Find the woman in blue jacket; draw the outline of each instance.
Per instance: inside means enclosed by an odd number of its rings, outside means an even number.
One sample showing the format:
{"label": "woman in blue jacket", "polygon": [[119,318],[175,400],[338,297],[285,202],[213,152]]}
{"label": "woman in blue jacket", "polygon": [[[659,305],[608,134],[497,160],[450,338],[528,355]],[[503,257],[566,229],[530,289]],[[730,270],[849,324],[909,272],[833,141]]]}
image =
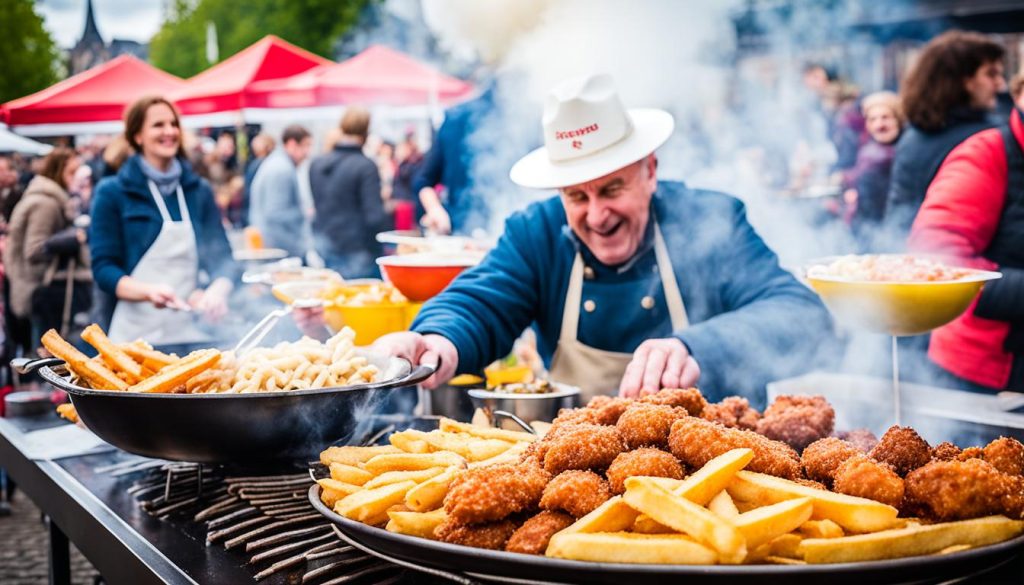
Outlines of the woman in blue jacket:
{"label": "woman in blue jacket", "polygon": [[163,97],[144,97],[133,104],[125,115],[125,137],[137,153],[127,160],[116,176],[104,179],[97,187],[92,208],[90,233],[94,278],[99,290],[98,321],[107,325],[110,337],[117,343],[142,338],[165,350],[183,352],[212,342],[211,336],[199,328],[189,312],[197,312],[207,321],[217,321],[227,312],[227,299],[237,272],[223,225],[209,184],[195,173],[183,155],[179,117],[172,104]]}

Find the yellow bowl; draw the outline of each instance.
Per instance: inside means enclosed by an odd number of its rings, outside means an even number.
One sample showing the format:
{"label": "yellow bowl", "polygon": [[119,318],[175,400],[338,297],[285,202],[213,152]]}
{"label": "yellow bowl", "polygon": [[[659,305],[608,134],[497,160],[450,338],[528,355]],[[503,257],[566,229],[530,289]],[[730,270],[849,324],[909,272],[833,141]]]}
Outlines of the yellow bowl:
{"label": "yellow bowl", "polygon": [[493,388],[503,384],[524,383],[532,381],[534,377],[531,366],[524,365],[510,367],[490,368],[485,369],[486,384],[488,388]]}
{"label": "yellow bowl", "polygon": [[831,277],[807,276],[806,280],[821,298],[838,322],[853,328],[897,336],[919,335],[951,322],[966,310],[987,281],[1001,278],[1001,273],[977,270],[960,279],[949,281],[908,282],[854,281]]}
{"label": "yellow bowl", "polygon": [[359,346],[369,345],[380,337],[386,334],[405,330],[407,326],[406,319],[406,303],[395,304],[389,303],[358,306],[330,303],[325,309],[325,319],[328,325],[333,331],[337,331],[346,325],[356,331],[355,344]]}

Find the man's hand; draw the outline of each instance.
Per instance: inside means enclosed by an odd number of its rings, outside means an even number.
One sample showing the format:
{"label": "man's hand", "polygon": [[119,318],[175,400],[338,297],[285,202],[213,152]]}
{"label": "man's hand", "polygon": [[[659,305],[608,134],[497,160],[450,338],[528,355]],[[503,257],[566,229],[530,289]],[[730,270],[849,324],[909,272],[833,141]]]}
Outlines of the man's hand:
{"label": "man's hand", "polygon": [[700,376],[700,369],[693,357],[689,355],[687,348],[678,337],[646,340],[635,351],[622,379],[619,392],[620,396],[635,398],[655,393],[664,388],[686,388],[695,385]]}
{"label": "man's hand", "polygon": [[436,372],[429,378],[422,383],[424,388],[433,389],[448,381],[453,377],[458,365],[458,352],[453,343],[443,336],[434,334],[423,335],[413,332],[399,332],[382,336],[372,344],[371,349],[378,352],[404,358],[414,365],[439,365]]}

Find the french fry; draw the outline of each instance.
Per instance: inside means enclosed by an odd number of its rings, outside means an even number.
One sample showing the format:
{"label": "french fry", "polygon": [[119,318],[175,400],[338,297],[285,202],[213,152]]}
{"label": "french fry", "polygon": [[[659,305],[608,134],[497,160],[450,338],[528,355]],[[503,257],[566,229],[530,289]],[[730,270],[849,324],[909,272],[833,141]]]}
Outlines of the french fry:
{"label": "french fry", "polygon": [[99,326],[94,323],[86,327],[81,334],[81,339],[94,347],[113,370],[123,372],[129,384],[138,383],[144,379],[143,369],[142,365],[134,360],[118,346],[111,341]]}
{"label": "french fry", "polygon": [[784,557],[789,558],[800,558],[798,551],[800,545],[803,539],[799,534],[789,533],[778,536],[764,546],[768,547],[770,551],[770,556]]}
{"label": "french fry", "polygon": [[331,478],[346,483],[359,486],[374,478],[373,474],[356,466],[349,465],[341,463],[331,462],[329,466]]}
{"label": "french fry", "polygon": [[348,495],[364,489],[360,486],[344,482],[331,478],[322,478],[317,480],[317,482],[323,489],[330,489]]}
{"label": "french fry", "polygon": [[742,562],[747,552],[746,543],[741,533],[736,527],[699,505],[666,489],[657,483],[645,477],[630,477],[625,480],[626,491],[623,497],[625,502],[634,509],[649,516],[659,523],[691,536],[698,542],[706,545],[718,552],[719,560],[724,563],[733,564]]}
{"label": "french fry", "polygon": [[416,484],[410,480],[377,488],[355,492],[347,496],[335,504],[334,511],[340,515],[353,520],[373,525],[383,524],[388,518],[386,512],[390,507],[403,502],[406,494]]}
{"label": "french fry", "polygon": [[59,416],[73,423],[78,423],[80,419],[74,406],[70,403],[65,403],[57,406],[56,410]]}
{"label": "french fry", "polygon": [[430,445],[418,436],[426,433],[412,429],[403,431],[390,434],[389,440],[392,445],[402,451],[410,453],[427,453],[431,451]]}
{"label": "french fry", "polygon": [[410,489],[405,498],[405,505],[411,510],[417,512],[426,512],[440,507],[447,493],[451,483],[460,471],[457,467],[450,467],[442,473]]}
{"label": "french fry", "polygon": [[730,520],[739,530],[745,539],[748,548],[755,548],[795,529],[808,520],[812,512],[813,506],[810,498],[801,498],[792,500],[788,500],[747,512]]}
{"label": "french fry", "polygon": [[435,467],[422,470],[404,471],[391,471],[383,473],[366,482],[363,487],[370,489],[386,485],[408,481],[412,481],[418,484],[430,479],[444,472],[446,468],[440,467]]}
{"label": "french fry", "polygon": [[634,522],[632,532],[644,534],[666,534],[675,533],[678,531],[661,524],[645,514],[640,514]]}
{"label": "french fry", "polygon": [[723,489],[708,502],[707,506],[710,511],[727,520],[733,520],[741,514],[726,490]]}
{"label": "french fry", "polygon": [[402,453],[401,449],[391,446],[372,446],[368,447],[352,446],[336,446],[334,447],[329,447],[320,453],[320,459],[321,463],[328,466],[332,463],[338,463],[353,466],[359,466],[363,463],[376,456],[384,454]]}
{"label": "french fry", "polygon": [[575,532],[570,534],[563,531],[552,536],[546,551],[546,556],[550,557],[586,561],[621,563],[662,564],[674,564],[681,563],[706,565],[715,563],[718,557],[715,551],[684,535],[676,534],[650,535],[619,532],[613,533],[602,532],[596,533]]}
{"label": "french fry", "polygon": [[838,538],[844,536],[844,531],[840,526],[831,520],[826,519],[824,520],[809,520],[803,523],[798,529],[801,535],[807,538]]}
{"label": "french fry", "polygon": [[440,451],[432,453],[421,454],[411,453],[395,453],[378,455],[365,462],[364,468],[373,473],[378,474],[390,471],[410,471],[428,469],[434,467],[446,467],[451,466],[464,467],[466,463],[464,458],[452,452]]}
{"label": "french fry", "polygon": [[558,533],[578,533],[619,532],[632,527],[640,513],[635,510],[623,500],[623,496],[614,496],[592,511]]}
{"label": "french fry", "polygon": [[439,425],[440,430],[444,431],[465,433],[477,437],[487,439],[497,439],[510,442],[518,442],[522,441],[531,442],[538,440],[538,436],[531,433],[499,429],[491,427],[483,427],[465,423],[461,423],[448,418],[442,418]]}
{"label": "french fry", "polygon": [[798,551],[809,564],[854,562],[887,559],[932,554],[957,544],[970,544],[974,546],[982,546],[1010,539],[1024,532],[1024,521],[1012,520],[1003,516],[990,516],[976,519],[919,526],[837,538],[819,539],[805,539],[801,544]]}
{"label": "french fry", "polygon": [[805,486],[791,481],[763,474],[746,471],[738,471],[727,489],[734,499],[766,505],[797,498],[808,497],[812,499],[813,505],[812,519],[831,519],[846,530],[854,532],[876,532],[890,527],[897,522],[898,509],[872,500],[836,493]]}
{"label": "french fry", "polygon": [[220,358],[220,352],[213,349],[204,349],[195,351],[178,361],[161,369],[157,374],[129,387],[127,391],[145,393],[164,393],[174,391],[178,386],[183,386],[188,379],[216,365]]}
{"label": "french fry", "polygon": [[179,360],[178,356],[161,352],[154,349],[145,342],[140,340],[133,342],[119,345],[120,349],[123,351],[135,361],[141,364],[154,372]]}
{"label": "french fry", "polygon": [[513,463],[519,460],[521,456],[530,445],[526,442],[514,443],[510,448],[493,457],[486,459],[469,463],[469,468],[488,466],[501,463]]}
{"label": "french fry", "polygon": [[764,558],[765,562],[773,564],[788,565],[805,565],[808,564],[804,561],[797,559],[780,556],[776,556],[772,555]]}
{"label": "french fry", "polygon": [[55,330],[50,329],[42,337],[41,341],[44,347],[54,356],[65,361],[69,370],[80,377],[94,389],[105,390],[124,390],[128,389],[128,384],[116,376],[116,374],[103,364],[94,362],[61,337]]}
{"label": "french fry", "polygon": [[737,448],[729,451],[711,460],[683,481],[681,485],[673,490],[673,493],[702,506],[707,504],[713,497],[727,487],[736,473],[744,468],[754,458],[754,453],[751,449],[743,448]]}
{"label": "french fry", "polygon": [[386,530],[397,533],[415,536],[434,540],[434,529],[446,520],[447,516],[443,508],[427,512],[397,511],[387,511],[389,521],[386,526]]}

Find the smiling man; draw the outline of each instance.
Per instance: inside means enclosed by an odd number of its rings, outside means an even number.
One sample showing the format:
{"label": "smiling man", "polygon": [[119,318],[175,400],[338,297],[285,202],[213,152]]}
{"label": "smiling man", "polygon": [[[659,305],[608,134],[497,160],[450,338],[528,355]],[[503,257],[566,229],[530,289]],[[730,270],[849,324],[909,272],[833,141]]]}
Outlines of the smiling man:
{"label": "smiling man", "polygon": [[516,337],[530,324],[537,330],[539,348],[554,380],[582,387],[584,401],[598,394],[644,395],[666,387],[700,386],[710,399],[741,392],[760,404],[765,382],[807,368],[818,341],[830,327],[829,317],[815,295],[778,266],[777,259],[747,222],[743,204],[723,194],[691,189],[680,183],[658,182],[656,151],[674,131],[672,115],[660,110],[623,108],[610,76],[591,76],[566,81],[554,88],[546,100],[543,118],[545,146],[525,156],[511,170],[512,181],[529,188],[557,189],[560,195],[532,205],[508,219],[502,239],[480,265],[466,272],[422,308],[410,331],[380,338],[376,347],[417,363],[441,365],[426,385],[431,388],[462,372],[478,372],[490,362],[508,353]]}

